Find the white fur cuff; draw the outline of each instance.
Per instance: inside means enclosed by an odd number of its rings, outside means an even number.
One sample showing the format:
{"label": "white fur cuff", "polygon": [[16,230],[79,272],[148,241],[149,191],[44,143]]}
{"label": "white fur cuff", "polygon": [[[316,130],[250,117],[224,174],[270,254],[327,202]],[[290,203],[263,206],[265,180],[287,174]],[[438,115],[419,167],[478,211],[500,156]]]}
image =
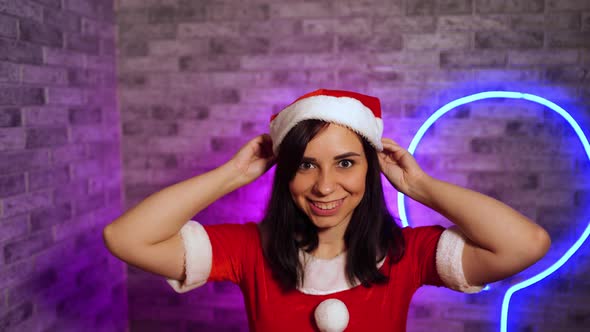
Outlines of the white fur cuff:
{"label": "white fur cuff", "polygon": [[477,286],[469,285],[465,278],[462,263],[462,256],[463,250],[466,240],[464,236],[457,226],[451,226],[442,233],[438,243],[436,255],[436,266],[440,277],[447,287],[465,293],[476,293],[482,290],[485,286]]}
{"label": "white fur cuff", "polygon": [[171,279],[166,280],[174,290],[179,293],[185,293],[206,283],[210,273],[212,265],[212,247],[208,236],[202,225],[195,221],[191,220],[184,225],[180,231],[184,246],[184,253],[185,279],[182,281]]}

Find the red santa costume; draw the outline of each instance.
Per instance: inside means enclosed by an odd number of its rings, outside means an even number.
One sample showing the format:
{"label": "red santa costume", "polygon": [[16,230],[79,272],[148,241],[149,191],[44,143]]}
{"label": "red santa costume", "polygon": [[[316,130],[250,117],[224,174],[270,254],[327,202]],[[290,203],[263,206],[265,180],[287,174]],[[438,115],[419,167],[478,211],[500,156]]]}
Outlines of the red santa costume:
{"label": "red santa costume", "polygon": [[[366,287],[356,282],[350,286],[345,276],[346,251],[332,259],[318,259],[300,249],[299,255],[304,271],[303,284],[296,289],[287,291],[281,289],[264,257],[257,223],[201,226],[198,222],[189,221],[181,230],[185,251],[185,263],[186,277],[183,281],[168,279],[169,284],[180,294],[200,286],[209,281],[230,281],[238,285],[243,292],[251,331],[405,331],[408,309],[413,294],[422,285],[444,286],[463,292],[471,293],[480,291],[483,287],[469,285],[465,279],[462,266],[462,254],[465,238],[456,226],[446,229],[440,226],[406,227],[402,231],[406,246],[404,254],[400,261],[392,264],[387,256],[377,264],[380,272],[388,278],[387,283]],[[345,91],[319,90],[301,97],[273,118],[271,124],[271,135],[275,154],[287,132],[297,123],[306,119],[318,119],[344,125],[365,137],[378,151],[382,150],[381,142],[382,126],[379,102],[377,98]]]}

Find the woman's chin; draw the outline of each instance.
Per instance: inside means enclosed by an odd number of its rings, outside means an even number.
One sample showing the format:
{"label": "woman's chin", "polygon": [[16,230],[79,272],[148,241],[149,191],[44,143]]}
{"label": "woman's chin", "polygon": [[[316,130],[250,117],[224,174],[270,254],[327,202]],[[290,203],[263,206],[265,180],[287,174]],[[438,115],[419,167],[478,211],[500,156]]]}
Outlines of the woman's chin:
{"label": "woman's chin", "polygon": [[346,225],[347,221],[342,219],[335,216],[329,217],[325,217],[311,216],[310,219],[314,225],[318,228],[318,231],[326,231],[332,229],[340,227],[338,226]]}

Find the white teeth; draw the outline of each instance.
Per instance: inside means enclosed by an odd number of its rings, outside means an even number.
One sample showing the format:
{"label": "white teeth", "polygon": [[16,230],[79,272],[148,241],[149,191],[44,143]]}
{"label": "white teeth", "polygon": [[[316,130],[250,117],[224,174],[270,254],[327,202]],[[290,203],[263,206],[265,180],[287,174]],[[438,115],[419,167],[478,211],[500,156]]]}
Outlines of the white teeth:
{"label": "white teeth", "polygon": [[320,209],[325,210],[329,210],[333,209],[339,205],[341,201],[339,200],[337,201],[335,201],[327,203],[316,202],[312,202],[312,204]]}

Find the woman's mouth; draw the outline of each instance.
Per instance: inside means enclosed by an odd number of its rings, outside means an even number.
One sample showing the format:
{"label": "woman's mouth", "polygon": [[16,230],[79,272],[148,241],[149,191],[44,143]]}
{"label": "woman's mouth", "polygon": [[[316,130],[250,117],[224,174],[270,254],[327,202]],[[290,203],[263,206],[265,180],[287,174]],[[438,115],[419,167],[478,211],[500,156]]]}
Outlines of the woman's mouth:
{"label": "woman's mouth", "polygon": [[345,198],[341,199],[327,202],[309,200],[309,204],[311,209],[314,214],[321,216],[327,216],[332,215],[337,213]]}

